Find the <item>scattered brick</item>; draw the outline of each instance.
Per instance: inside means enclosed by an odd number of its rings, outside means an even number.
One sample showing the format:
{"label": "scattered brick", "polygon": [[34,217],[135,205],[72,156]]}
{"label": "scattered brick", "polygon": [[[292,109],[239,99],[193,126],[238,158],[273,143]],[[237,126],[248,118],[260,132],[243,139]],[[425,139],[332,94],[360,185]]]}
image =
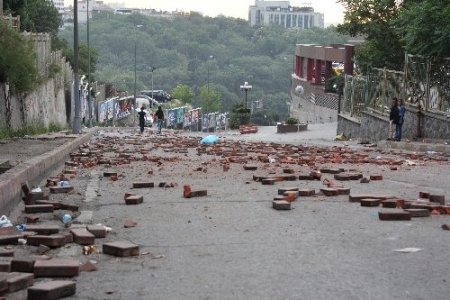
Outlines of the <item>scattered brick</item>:
{"label": "scattered brick", "polygon": [[106,254],[122,257],[135,256],[139,255],[139,246],[126,241],[118,241],[114,242],[103,244],[103,253]]}
{"label": "scattered brick", "polygon": [[61,203],[59,202],[47,200],[36,200],[34,204],[45,205],[52,205],[54,210],[58,210],[61,209]]}
{"label": "scattered brick", "polygon": [[339,190],[334,188],[321,188],[320,191],[326,196],[335,196],[339,195]]}
{"label": "scattered brick", "polygon": [[411,220],[411,215],[409,212],[401,210],[393,209],[394,210],[384,211],[379,211],[379,219],[385,221],[402,221]]}
{"label": "scattered brick", "polygon": [[372,174],[374,175],[370,175],[370,179],[373,181],[378,181],[383,180],[383,176],[380,174]]}
{"label": "scattered brick", "polygon": [[360,179],[360,183],[369,183],[370,182],[370,178],[368,177],[363,177]]}
{"label": "scattered brick", "polygon": [[405,203],[404,199],[401,199],[396,198],[392,199],[387,199],[382,201],[382,207],[385,208],[404,208],[404,203]]}
{"label": "scattered brick", "polygon": [[88,225],[87,228],[87,230],[95,236],[95,238],[105,238],[106,236],[106,229],[104,226],[98,225]]}
{"label": "scattered brick", "polygon": [[31,273],[25,273],[14,272],[7,274],[8,292],[11,293],[28,287],[33,285],[34,281],[34,275]]}
{"label": "scattered brick", "polygon": [[68,210],[74,212],[80,211],[79,210],[79,206],[74,204],[60,203],[60,209],[64,210]]}
{"label": "scattered brick", "polygon": [[284,198],[283,200],[290,202],[295,202],[298,197],[298,192],[294,191],[288,191],[284,193]]}
{"label": "scattered brick", "polygon": [[279,188],[278,191],[278,195],[283,195],[285,192],[290,191],[297,191],[298,193],[299,188],[297,187],[289,187],[287,188]]}
{"label": "scattered brick", "polygon": [[65,242],[66,244],[73,243],[73,234],[69,232],[65,232],[67,233],[61,233],[60,235],[64,236]]}
{"label": "scattered brick", "polygon": [[36,260],[34,267],[34,275],[37,277],[69,277],[78,276],[79,272],[79,263],[77,260],[65,259],[51,259],[49,260]]}
{"label": "scattered brick", "polygon": [[445,195],[430,194],[429,197],[430,202],[434,202],[438,203],[442,205],[445,205]]}
{"label": "scattered brick", "polygon": [[288,174],[290,175],[286,175],[278,176],[276,177],[277,181],[295,181],[297,180],[297,176],[292,174]]}
{"label": "scattered brick", "polygon": [[0,235],[0,245],[17,245],[18,243],[18,239],[22,237],[21,235],[17,234],[15,235]]}
{"label": "scattered brick", "polygon": [[302,174],[298,176],[298,179],[301,180],[314,180],[314,178],[309,174]]}
{"label": "scattered brick", "polygon": [[351,188],[337,187],[336,188],[338,191],[339,195],[349,195],[351,190],[349,189]]}
{"label": "scattered brick", "polygon": [[376,199],[385,200],[389,198],[388,196],[378,196],[363,194],[355,194],[353,195],[349,195],[349,201],[352,202],[360,202],[361,199]]}
{"label": "scattered brick", "polygon": [[280,200],[276,201],[272,201],[272,205],[275,210],[291,210],[291,202],[290,202],[283,200]]}
{"label": "scattered brick", "polygon": [[368,207],[376,207],[380,205],[381,201],[380,199],[362,199],[360,200],[361,206]]}
{"label": "scattered brick", "polygon": [[136,227],[138,223],[132,220],[125,220],[124,225],[125,228],[129,228]]}
{"label": "scattered brick", "polygon": [[294,174],[295,172],[295,170],[290,168],[284,168],[283,171],[283,173],[288,174]]}
{"label": "scattered brick", "polygon": [[[2,293],[8,290],[7,274],[0,274],[0,293]],[[1,300],[6,300],[6,298],[0,297]]]}
{"label": "scattered brick", "polygon": [[306,196],[304,197],[314,196],[315,194],[315,189],[299,189],[298,192],[299,196]]}
{"label": "scattered brick", "polygon": [[419,193],[419,198],[424,199],[428,199],[430,195],[430,194],[431,193],[422,191],[420,192]]}
{"label": "scattered brick", "polygon": [[34,268],[35,260],[36,259],[34,259],[27,257],[16,257],[18,258],[13,258],[11,262],[11,272],[33,273]]}
{"label": "scattered brick", "polygon": [[48,189],[50,189],[50,193],[53,194],[68,193],[73,191],[74,189],[74,187],[72,186],[62,186],[64,187],[58,186],[53,186]]}
{"label": "scattered brick", "polygon": [[49,204],[36,204],[34,205],[25,205],[25,213],[40,213],[53,212],[54,210],[54,209],[53,205]]}
{"label": "scattered brick", "polygon": [[444,224],[440,227],[442,227],[442,229],[446,230],[450,230],[450,224]]}
{"label": "scattered brick", "polygon": [[134,195],[127,197],[125,200],[126,205],[135,205],[143,203],[143,196],[137,195]]}
{"label": "scattered brick", "polygon": [[273,200],[285,200],[285,196],[282,195],[278,195],[274,197]]}
{"label": "scattered brick", "polygon": [[41,225],[29,224],[31,225],[27,225],[26,230],[28,231],[32,231],[36,232],[40,235],[49,235],[57,233],[60,231],[60,227],[56,225]]}
{"label": "scattered brick", "polygon": [[135,182],[137,183],[133,183],[133,188],[154,188],[154,182]]}
{"label": "scattered brick", "polygon": [[35,235],[27,238],[27,244],[32,246],[36,246],[43,245],[50,247],[61,247],[65,245],[66,244],[65,239],[65,237],[61,235],[49,235],[51,236],[43,235]]}
{"label": "scattered brick", "polygon": [[104,172],[103,175],[105,177],[117,176],[116,177],[118,176],[118,173],[113,171],[107,171],[109,172]]}
{"label": "scattered brick", "polygon": [[265,185],[274,185],[276,181],[276,179],[272,178],[265,178],[261,180],[262,184]]}
{"label": "scattered brick", "polygon": [[72,281],[59,281],[51,281],[47,282],[39,283],[27,289],[27,300],[55,300],[74,295],[76,292],[76,283]]}
{"label": "scattered brick", "polygon": [[28,224],[37,223],[35,222],[39,221],[40,217],[35,215],[27,215],[29,216],[24,216],[25,222],[28,226]]}
{"label": "scattered brick", "polygon": [[87,263],[81,265],[80,268],[80,272],[90,272],[97,271],[97,269],[96,265],[95,265],[89,261],[85,262]]}
{"label": "scattered brick", "polygon": [[0,272],[11,272],[11,262],[12,258],[8,257],[1,257],[0,260]]}
{"label": "scattered brick", "polygon": [[411,217],[429,217],[431,214],[430,210],[426,209],[405,209],[405,211],[409,212],[411,215]]}
{"label": "scattered brick", "polygon": [[71,232],[73,236],[73,241],[78,244],[83,245],[91,245],[95,244],[95,236],[84,228],[74,228],[76,229],[71,229]]}
{"label": "scattered brick", "polygon": [[207,190],[198,190],[196,191],[191,191],[190,196],[191,197],[202,197],[207,196]]}
{"label": "scattered brick", "polygon": [[243,166],[244,170],[254,171],[258,169],[259,168],[255,165],[245,165]]}
{"label": "scattered brick", "polygon": [[314,170],[310,172],[310,176],[314,179],[317,180],[321,180],[321,176],[322,176],[321,172],[317,170]]}
{"label": "scattered brick", "polygon": [[6,249],[0,248],[0,257],[12,257],[14,256],[14,252],[16,252],[12,249]]}
{"label": "scattered brick", "polygon": [[230,165],[226,164],[224,165],[223,166],[223,171],[225,172],[229,171],[230,167]]}

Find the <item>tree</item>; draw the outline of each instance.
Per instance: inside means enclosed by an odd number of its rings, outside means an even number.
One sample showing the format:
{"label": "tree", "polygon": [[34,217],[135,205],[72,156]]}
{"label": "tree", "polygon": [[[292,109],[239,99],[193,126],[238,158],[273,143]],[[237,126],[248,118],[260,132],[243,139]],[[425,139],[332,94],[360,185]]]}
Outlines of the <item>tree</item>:
{"label": "tree", "polygon": [[439,0],[427,0],[418,2],[407,2],[399,14],[398,18],[393,22],[397,32],[405,46],[406,51],[411,54],[415,54],[436,57],[450,57],[450,2]]}
{"label": "tree", "polygon": [[[79,47],[79,65],[80,73],[88,74],[88,70],[89,52],[90,54],[90,68],[91,74],[95,73],[98,59],[98,54],[96,49],[91,47],[89,49],[86,43],[81,43]],[[73,62],[74,58],[73,48],[71,48],[65,47],[63,53],[72,66],[73,66]]]}
{"label": "tree", "polygon": [[342,3],[346,10],[344,17],[344,23],[336,27],[340,33],[356,36],[360,35],[365,37],[366,42],[357,50],[356,57],[357,62],[362,71],[366,71],[371,67],[386,67],[390,69],[402,70],[404,61],[404,52],[403,45],[398,34],[390,23],[397,17],[401,6],[394,0],[337,0]]}
{"label": "tree", "polygon": [[203,112],[217,112],[221,110],[221,97],[217,90],[211,85],[209,87],[206,85],[201,87],[200,92],[200,103]]}
{"label": "tree", "polygon": [[184,103],[192,103],[192,99],[193,99],[195,95],[191,88],[188,86],[184,84],[179,84],[172,90],[171,94],[174,99],[178,99],[180,100]]}

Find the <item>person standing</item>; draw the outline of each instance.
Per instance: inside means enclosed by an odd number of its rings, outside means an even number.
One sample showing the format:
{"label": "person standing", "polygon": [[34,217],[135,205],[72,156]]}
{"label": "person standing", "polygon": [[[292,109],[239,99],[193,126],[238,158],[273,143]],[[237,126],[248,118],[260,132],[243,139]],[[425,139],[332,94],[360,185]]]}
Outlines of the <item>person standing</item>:
{"label": "person standing", "polygon": [[145,119],[146,113],[144,111],[145,108],[143,107],[141,107],[141,111],[137,114],[139,114],[139,119],[140,133],[143,134],[145,125]]}
{"label": "person standing", "polygon": [[155,114],[157,118],[157,123],[158,133],[161,134],[161,132],[164,120],[164,113],[160,105],[158,108],[158,109]]}
{"label": "person standing", "polygon": [[402,131],[402,124],[403,126],[406,110],[405,105],[403,99],[400,99],[398,105],[399,114],[399,118],[398,123],[396,127],[396,139],[397,141],[401,141]]}
{"label": "person standing", "polygon": [[389,131],[389,135],[388,140],[395,140],[395,137],[397,125],[399,121],[399,117],[398,100],[396,97],[394,97],[392,103],[390,111],[390,116]]}

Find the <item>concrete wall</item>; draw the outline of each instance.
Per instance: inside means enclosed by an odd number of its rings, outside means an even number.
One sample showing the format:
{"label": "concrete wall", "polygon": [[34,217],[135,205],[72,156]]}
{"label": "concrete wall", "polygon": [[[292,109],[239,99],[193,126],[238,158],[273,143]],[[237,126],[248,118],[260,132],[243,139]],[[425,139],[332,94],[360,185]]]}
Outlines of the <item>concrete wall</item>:
{"label": "concrete wall", "polygon": [[[343,115],[339,115],[337,131],[338,134],[344,133],[348,137],[355,138],[362,141],[375,142],[381,140],[386,140],[388,136],[389,124],[389,118],[385,115],[375,112],[363,111],[360,120]],[[420,116],[420,138],[425,139],[446,140],[450,139],[450,119],[440,114],[429,112],[425,112],[421,111]],[[407,106],[402,132],[402,139],[413,140],[417,139],[418,121],[419,117],[417,113],[418,109],[412,106]]]}
{"label": "concrete wall", "polygon": [[[66,102],[66,91],[72,88],[71,84],[73,76],[72,69],[60,52],[51,52],[51,46],[49,34],[26,34],[29,38],[33,40],[37,56],[37,66],[41,77],[44,78],[42,82],[34,91],[26,93],[14,93],[6,83],[0,83],[0,127],[5,128],[10,128],[16,130],[26,126],[38,123],[47,126],[51,123],[58,124],[64,126],[71,120],[67,113],[67,104],[72,102],[73,97]],[[54,72],[57,68],[59,72]]]}

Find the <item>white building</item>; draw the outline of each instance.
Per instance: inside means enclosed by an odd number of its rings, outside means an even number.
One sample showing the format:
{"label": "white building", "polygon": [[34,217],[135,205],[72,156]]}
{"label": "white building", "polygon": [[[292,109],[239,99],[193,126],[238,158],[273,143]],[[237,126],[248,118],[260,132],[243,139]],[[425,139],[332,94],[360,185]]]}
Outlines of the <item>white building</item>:
{"label": "white building", "polygon": [[64,12],[64,0],[52,0],[52,2],[54,6],[58,11],[58,13],[62,15]]}
{"label": "white building", "polygon": [[249,6],[249,21],[251,26],[260,25],[279,25],[285,28],[301,28],[305,29],[315,27],[324,28],[324,17],[323,13],[314,12],[313,7],[298,7],[290,6],[290,1],[273,1],[255,0],[255,5]]}

